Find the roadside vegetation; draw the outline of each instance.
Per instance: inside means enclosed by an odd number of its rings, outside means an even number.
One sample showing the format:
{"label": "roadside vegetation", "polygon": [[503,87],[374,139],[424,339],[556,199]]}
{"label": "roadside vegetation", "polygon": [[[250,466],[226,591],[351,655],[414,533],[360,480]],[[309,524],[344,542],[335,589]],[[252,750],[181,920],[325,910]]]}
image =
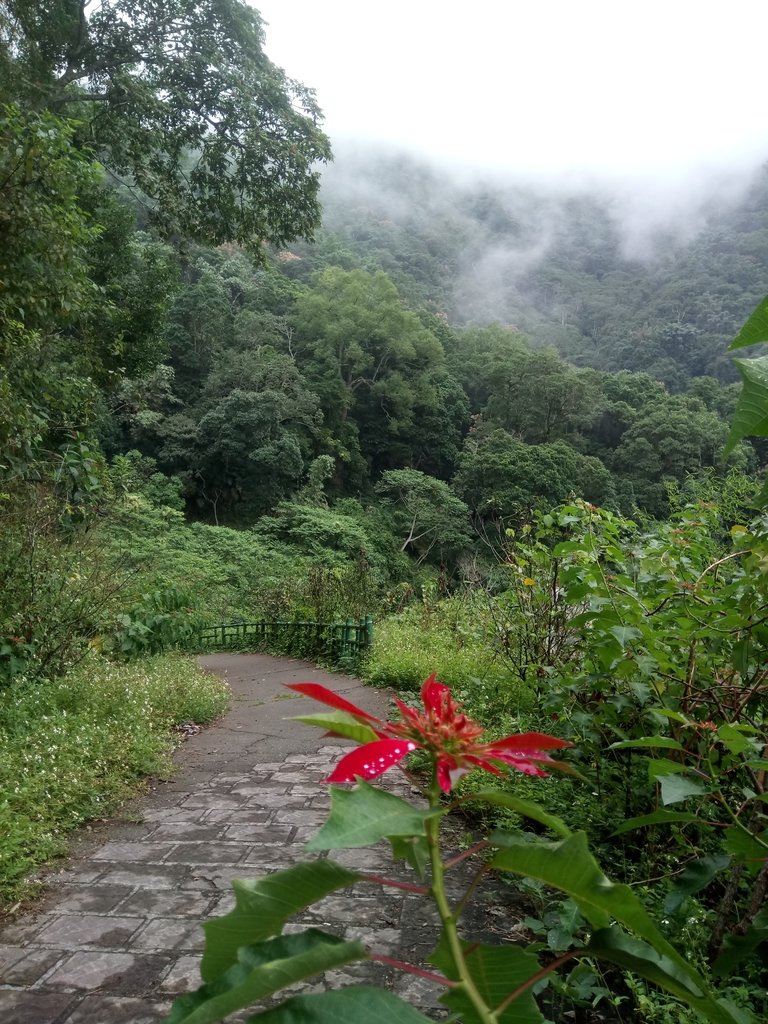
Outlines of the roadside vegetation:
{"label": "roadside vegetation", "polygon": [[228,704],[228,690],[221,680],[200,670],[193,659],[171,654],[148,658],[128,664],[110,662],[92,652],[61,678],[43,683],[19,677],[0,703],[0,904],[8,905],[34,892],[32,879],[39,864],[65,852],[67,834],[83,822],[112,815],[124,800],[142,790],[148,777],[168,778],[172,771],[171,754],[182,735],[174,728],[184,722],[207,724],[222,715]]}

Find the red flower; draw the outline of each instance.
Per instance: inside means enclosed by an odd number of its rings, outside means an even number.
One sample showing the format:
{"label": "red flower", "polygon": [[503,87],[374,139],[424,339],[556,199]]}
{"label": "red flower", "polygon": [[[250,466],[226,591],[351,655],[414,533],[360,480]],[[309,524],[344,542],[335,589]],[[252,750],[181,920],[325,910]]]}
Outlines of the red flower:
{"label": "red flower", "polygon": [[422,685],[423,713],[395,700],[403,719],[394,723],[385,722],[359,708],[320,684],[310,683],[292,684],[289,688],[346,713],[358,723],[368,726],[378,738],[361,746],[344,756],[326,781],[333,783],[353,782],[358,777],[373,779],[401,761],[416,748],[426,749],[436,760],[438,784],[446,793],[460,776],[477,766],[496,775],[502,775],[501,766],[509,766],[530,775],[543,776],[547,774],[538,764],[543,763],[560,766],[544,751],[571,746],[569,742],[538,732],[523,733],[487,743],[478,742],[484,728],[463,714],[453,700],[448,687],[437,681],[434,673]]}

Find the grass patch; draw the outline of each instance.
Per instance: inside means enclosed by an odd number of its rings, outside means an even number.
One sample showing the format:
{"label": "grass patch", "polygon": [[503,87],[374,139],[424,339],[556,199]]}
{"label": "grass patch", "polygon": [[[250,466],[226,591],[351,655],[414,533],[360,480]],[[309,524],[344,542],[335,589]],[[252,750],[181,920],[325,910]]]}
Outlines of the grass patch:
{"label": "grass patch", "polygon": [[192,659],[173,654],[159,656],[126,665],[110,663],[93,654],[63,678],[44,683],[19,681],[0,697],[0,906],[21,898],[29,888],[28,876],[39,864],[65,851],[64,835],[86,820],[102,816],[138,789],[145,775],[166,774],[171,770],[170,755],[178,740],[171,729],[187,719],[203,725],[222,715],[229,703],[228,689],[222,681],[202,671]]}
{"label": "grass patch", "polygon": [[376,623],[373,648],[361,668],[362,679],[375,685],[391,687],[402,694],[417,694],[423,681],[435,671],[441,682],[450,687],[468,715],[482,722],[496,722],[500,715],[516,717],[528,714],[533,704],[531,689],[494,657],[471,610],[461,613],[458,600],[440,604],[440,614],[426,613],[422,609],[409,610]]}

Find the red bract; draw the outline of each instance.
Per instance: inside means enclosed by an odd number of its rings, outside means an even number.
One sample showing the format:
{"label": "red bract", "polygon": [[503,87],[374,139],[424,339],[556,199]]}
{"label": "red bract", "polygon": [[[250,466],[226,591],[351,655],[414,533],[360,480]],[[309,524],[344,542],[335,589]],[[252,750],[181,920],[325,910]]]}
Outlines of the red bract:
{"label": "red bract", "polygon": [[569,742],[538,732],[523,733],[487,743],[478,742],[484,727],[465,716],[454,702],[448,687],[439,682],[433,673],[422,685],[423,712],[395,700],[403,718],[397,723],[386,722],[369,714],[320,684],[310,683],[291,684],[290,688],[349,715],[359,723],[368,726],[379,738],[361,746],[344,756],[326,781],[333,783],[353,782],[358,777],[373,779],[401,761],[416,748],[426,749],[435,760],[440,789],[447,792],[459,777],[476,767],[500,776],[502,766],[508,766],[530,775],[545,776],[541,763],[559,766],[545,751],[570,746]]}

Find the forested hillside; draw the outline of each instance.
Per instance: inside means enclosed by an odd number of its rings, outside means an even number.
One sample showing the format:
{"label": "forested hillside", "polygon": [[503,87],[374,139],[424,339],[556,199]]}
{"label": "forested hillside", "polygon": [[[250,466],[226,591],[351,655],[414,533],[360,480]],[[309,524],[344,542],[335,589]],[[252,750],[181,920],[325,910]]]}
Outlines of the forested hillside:
{"label": "forested hillside", "polygon": [[[0,7],[0,814],[1,892],[10,900],[25,892],[30,867],[59,848],[57,836],[126,791],[126,779],[161,770],[170,725],[220,714],[227,697],[188,664],[145,657],[194,645],[204,625],[260,618],[320,622],[375,613],[377,645],[361,669],[368,679],[407,691],[438,670],[472,714],[501,730],[556,730],[588,783],[572,798],[547,789],[551,805],[575,828],[587,823],[609,863],[663,918],[672,941],[692,946],[697,963],[744,965],[727,994],[746,1010],[766,1009],[766,989],[758,960],[766,936],[765,707],[767,650],[766,523],[757,496],[768,453],[760,422],[768,377],[752,392],[754,416],[725,446],[741,386],[726,347],[768,286],[768,177],[759,167],[739,197],[709,202],[695,231],[658,231],[633,245],[618,205],[608,194],[456,178],[411,158],[342,154],[334,166],[315,95],[267,59],[260,16],[239,0],[113,0],[97,5],[11,0]],[[574,975],[552,996],[554,1009],[576,1005],[584,1022],[627,1001],[639,1022],[693,1024],[681,1002],[662,1007],[628,969],[611,977]],[[560,953],[581,943],[586,925],[575,905],[551,905],[536,887],[542,916],[526,926]],[[623,849],[613,830],[622,819],[651,831],[648,845]]]}

